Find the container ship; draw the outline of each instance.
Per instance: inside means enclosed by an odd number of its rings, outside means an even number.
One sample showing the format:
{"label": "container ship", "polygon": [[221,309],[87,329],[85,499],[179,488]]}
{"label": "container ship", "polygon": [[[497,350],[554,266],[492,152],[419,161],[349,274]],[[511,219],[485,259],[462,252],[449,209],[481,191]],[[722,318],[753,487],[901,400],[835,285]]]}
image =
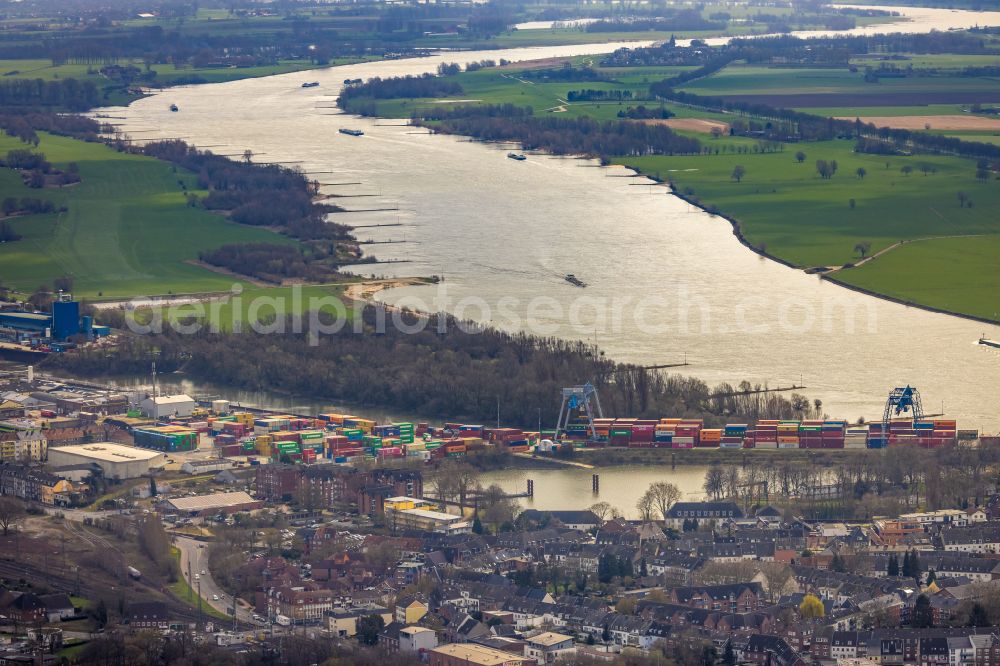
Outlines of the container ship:
{"label": "container ship", "polygon": [[342,128],[337,131],[343,134],[356,137],[364,136],[364,131],[353,129]]}

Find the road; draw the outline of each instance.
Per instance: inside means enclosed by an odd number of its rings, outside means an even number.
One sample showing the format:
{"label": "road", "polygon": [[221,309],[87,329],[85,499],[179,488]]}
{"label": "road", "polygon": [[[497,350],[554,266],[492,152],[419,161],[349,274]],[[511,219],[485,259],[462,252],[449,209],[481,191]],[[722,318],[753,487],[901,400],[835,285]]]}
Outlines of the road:
{"label": "road", "polygon": [[[181,574],[198,594],[200,582],[200,593],[205,603],[222,613],[229,615],[232,604],[232,599],[212,578],[208,565],[207,547],[205,543],[191,538],[175,536],[174,543],[180,551],[180,562]],[[258,624],[252,619],[253,611],[249,606],[236,602],[236,614],[239,621],[254,625]],[[218,597],[218,601],[214,601],[214,596]]]}
{"label": "road", "polygon": [[[228,615],[232,604],[232,599],[212,578],[209,572],[207,548],[200,548],[204,543],[190,538],[175,536],[174,543],[181,552],[181,574],[197,594],[199,579],[201,584],[200,592],[204,602],[221,613]],[[114,546],[101,536],[90,532],[83,532],[72,524],[83,522],[84,518],[98,519],[119,513],[118,511],[89,511],[78,509],[43,507],[47,514],[62,514],[67,521],[66,527],[68,531],[100,548],[108,552],[115,552]],[[261,625],[253,620],[254,611],[248,604],[237,602],[236,614],[239,621],[256,627]],[[192,562],[190,572],[193,580],[188,580],[188,561]],[[198,579],[194,579],[194,574],[200,574]],[[213,599],[214,595],[219,597],[218,602]],[[206,575],[200,575],[203,570]]]}

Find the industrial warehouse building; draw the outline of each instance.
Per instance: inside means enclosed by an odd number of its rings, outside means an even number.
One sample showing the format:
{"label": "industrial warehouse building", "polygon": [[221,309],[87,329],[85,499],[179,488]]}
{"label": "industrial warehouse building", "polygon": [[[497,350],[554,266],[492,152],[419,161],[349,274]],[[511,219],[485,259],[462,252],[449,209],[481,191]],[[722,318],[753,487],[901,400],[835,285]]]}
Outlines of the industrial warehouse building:
{"label": "industrial warehouse building", "polygon": [[92,316],[81,316],[79,302],[71,299],[70,295],[60,293],[52,304],[50,313],[15,310],[0,310],[0,339],[21,343],[46,343],[61,342],[80,334],[89,339],[110,335],[110,328],[106,326],[94,326]]}
{"label": "industrial warehouse building", "polygon": [[180,395],[150,397],[141,401],[140,406],[142,412],[147,416],[154,419],[160,419],[174,417],[186,417],[191,415],[196,406],[195,400],[187,395],[179,394]]}
{"label": "industrial warehouse building", "polygon": [[167,457],[161,452],[107,442],[49,448],[48,461],[50,466],[56,467],[94,463],[100,466],[107,478],[120,480],[134,478],[148,474],[151,470],[163,468]]}
{"label": "industrial warehouse building", "polygon": [[232,469],[235,465],[231,459],[221,459],[191,460],[181,465],[181,471],[188,474],[201,474]]}
{"label": "industrial warehouse building", "polygon": [[236,492],[218,493],[191,497],[183,497],[166,500],[164,504],[166,509],[189,515],[214,515],[220,513],[233,513],[258,509],[263,506],[263,501],[253,499],[247,492],[240,491]]}

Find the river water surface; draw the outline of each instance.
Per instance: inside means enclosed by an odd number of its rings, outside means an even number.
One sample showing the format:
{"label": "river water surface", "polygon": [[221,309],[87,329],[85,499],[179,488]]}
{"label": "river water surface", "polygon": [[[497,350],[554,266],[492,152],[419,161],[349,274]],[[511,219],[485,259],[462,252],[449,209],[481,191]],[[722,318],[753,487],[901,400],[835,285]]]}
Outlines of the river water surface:
{"label": "river water surface", "polygon": [[[880,418],[886,394],[893,386],[910,384],[920,388],[927,413],[946,412],[963,426],[999,431],[1000,350],[977,345],[979,335],[1000,339],[1000,328],[906,307],[855,293],[760,257],[738,244],[727,221],[711,216],[619,169],[604,169],[589,161],[532,155],[523,163],[505,158],[509,148],[435,135],[391,121],[354,118],[333,108],[342,80],[433,72],[439,63],[499,59],[518,60],[609,52],[621,43],[453,53],[422,58],[368,63],[227,83],[174,88],[111,112],[136,139],[178,137],[220,153],[238,155],[249,147],[257,160],[295,163],[321,181],[324,193],[352,196],[336,201],[352,211],[337,219],[357,226],[360,240],[406,240],[400,244],[375,246],[378,258],[405,261],[371,267],[378,275],[443,275],[441,286],[390,290],[382,299],[431,311],[441,310],[511,328],[592,341],[616,359],[651,364],[690,361],[683,371],[711,383],[744,380],[774,385],[805,384],[808,397],[821,399],[830,416]],[[938,29],[1000,22],[1000,13],[936,11]],[[589,284],[582,291],[562,279],[573,272]],[[341,128],[362,129],[362,138],[339,134]],[[305,81],[319,81],[320,87],[302,89]]]}
{"label": "river water surface", "polygon": [[[563,468],[520,470],[503,470],[484,473],[479,480],[484,487],[495,483],[510,493],[525,493],[528,478],[534,481],[534,497],[518,500],[523,507],[544,510],[565,510],[582,509],[604,500],[628,518],[638,518],[637,501],[653,482],[670,481],[682,491],[684,500],[704,499],[703,483],[707,466],[678,466],[675,470],[666,465],[638,466],[633,465],[592,470],[576,468]],[[595,473],[599,475],[599,492],[592,492],[592,477]]]}

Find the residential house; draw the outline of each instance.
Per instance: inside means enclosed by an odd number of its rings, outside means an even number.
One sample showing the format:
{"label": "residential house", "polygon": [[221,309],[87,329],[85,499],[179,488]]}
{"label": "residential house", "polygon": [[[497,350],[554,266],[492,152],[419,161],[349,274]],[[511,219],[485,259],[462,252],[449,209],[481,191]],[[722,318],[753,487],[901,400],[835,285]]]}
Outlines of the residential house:
{"label": "residential house", "polygon": [[669,510],[665,521],[668,526],[678,530],[682,529],[685,520],[696,520],[701,524],[714,522],[719,523],[732,519],[742,519],[745,515],[738,505],[732,502],[677,502]]}
{"label": "residential house", "polygon": [[689,585],[693,578],[693,574],[706,563],[705,558],[677,552],[668,552],[657,556],[648,562],[648,570],[650,575],[663,576],[670,580],[683,585]]}
{"label": "residential house", "polygon": [[764,606],[765,595],[761,583],[752,582],[733,584],[675,588],[670,591],[669,602],[676,604],[696,608],[733,613],[744,613],[758,610]]}
{"label": "residential house", "polygon": [[945,529],[940,532],[940,540],[945,551],[952,551],[978,553],[1000,553],[1000,525],[987,523],[966,527]]}
{"label": "residential house", "polygon": [[850,659],[855,659],[864,655],[867,646],[868,632],[863,633],[855,631],[833,631],[828,643],[829,649],[829,658],[837,660]]}
{"label": "residential house", "polygon": [[17,464],[0,465],[0,494],[17,497],[27,501],[38,502],[50,505],[68,503],[70,494],[75,490],[72,483],[57,476],[44,471],[40,468]]}
{"label": "residential house", "polygon": [[57,593],[53,594],[40,595],[39,598],[45,607],[49,622],[53,622],[72,619],[76,616],[76,609],[73,604],[68,595],[63,593]]}
{"label": "residential house", "polygon": [[150,629],[164,631],[168,630],[170,624],[168,607],[165,602],[155,601],[151,602],[137,602],[129,604],[126,611],[126,616],[128,623],[133,629],[142,630]]}
{"label": "residential house", "polygon": [[393,622],[393,614],[386,608],[373,604],[363,604],[345,608],[341,607],[333,608],[325,612],[324,617],[327,631],[335,637],[344,638],[354,637],[357,633],[357,621],[362,617],[373,615],[379,615],[387,626]]}
{"label": "residential house", "polygon": [[518,516],[518,523],[523,524],[529,523],[535,525],[546,522],[546,518],[572,530],[585,531],[602,526],[602,521],[590,510],[562,510],[544,511],[533,509],[527,509]]}
{"label": "residential house", "polygon": [[754,634],[748,638],[745,645],[741,646],[739,657],[741,661],[746,661],[762,665],[767,664],[771,666],[805,666],[806,662],[782,637]]}
{"label": "residential house", "polygon": [[539,664],[551,664],[557,660],[576,655],[576,650],[574,638],[568,635],[552,632],[544,632],[525,639],[524,656],[535,660]]}
{"label": "residential house", "polygon": [[267,590],[268,616],[283,615],[290,618],[296,622],[320,622],[333,607],[334,601],[334,594],[332,590],[316,588],[314,584],[308,586],[304,585],[291,587],[283,586]]}
{"label": "residential house", "polygon": [[44,622],[48,620],[48,613],[45,605],[38,595],[28,592],[8,592],[0,596],[0,613],[24,623]]}
{"label": "residential house", "polygon": [[436,632],[429,628],[417,626],[410,626],[399,629],[398,644],[398,651],[405,653],[422,653],[437,647],[438,641]]}
{"label": "residential house", "polygon": [[394,616],[395,621],[405,626],[419,622],[427,613],[429,609],[427,603],[415,597],[402,597],[396,601]]}
{"label": "residential house", "polygon": [[9,420],[0,422],[0,461],[5,463],[14,462],[26,463],[31,462],[44,462],[47,458],[47,448],[48,444],[45,432],[36,422],[29,420]]}

